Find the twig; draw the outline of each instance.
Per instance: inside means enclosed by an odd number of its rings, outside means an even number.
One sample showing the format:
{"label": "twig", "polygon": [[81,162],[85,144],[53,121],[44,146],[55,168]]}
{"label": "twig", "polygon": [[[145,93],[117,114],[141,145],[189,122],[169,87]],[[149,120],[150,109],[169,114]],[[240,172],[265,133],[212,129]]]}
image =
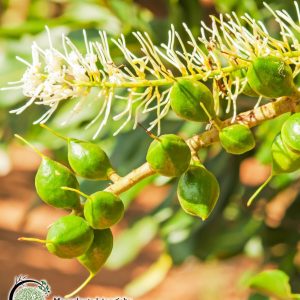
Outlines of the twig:
{"label": "twig", "polygon": [[[296,99],[292,97],[280,97],[277,101],[266,104],[254,109],[238,114],[234,123],[244,124],[251,128],[260,124],[265,121],[270,120],[285,113],[295,111],[299,104],[300,99]],[[119,194],[129,189],[138,182],[145,178],[155,174],[148,163],[145,163],[139,167],[118,180],[107,188],[106,190],[114,193]],[[217,142],[219,140],[218,131],[215,127],[209,130],[194,136],[187,140],[186,141],[191,150],[193,156],[202,148],[207,147],[213,143]],[[223,124],[225,127],[233,123],[231,118],[224,121]]]}
{"label": "twig", "polygon": [[145,163],[125,176],[120,178],[118,181],[108,187],[108,188],[104,190],[107,191],[117,194],[119,194],[129,189],[133,186],[138,182],[145,178],[155,174],[155,171],[153,171],[148,163]]}

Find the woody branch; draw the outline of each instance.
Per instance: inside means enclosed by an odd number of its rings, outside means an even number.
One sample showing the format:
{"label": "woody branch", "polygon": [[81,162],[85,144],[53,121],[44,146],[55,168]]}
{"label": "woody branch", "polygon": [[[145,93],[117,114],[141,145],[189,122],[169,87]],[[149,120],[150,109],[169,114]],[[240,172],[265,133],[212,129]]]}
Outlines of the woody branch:
{"label": "woody branch", "polygon": [[[268,120],[274,119],[276,117],[288,112],[293,112],[299,108],[300,98],[290,97],[281,97],[276,101],[266,104],[254,109],[238,114],[234,122],[232,122],[232,118],[225,120],[222,125],[227,126],[236,123],[244,124],[251,128],[256,126]],[[152,175],[155,174],[148,163],[144,163],[144,164],[130,172],[125,177],[121,177],[107,188],[105,190],[117,194],[119,194],[126,191],[143,179]],[[190,148],[193,156],[202,148],[205,148],[219,140],[218,131],[214,126],[212,129],[196,135],[186,140],[187,143]]]}

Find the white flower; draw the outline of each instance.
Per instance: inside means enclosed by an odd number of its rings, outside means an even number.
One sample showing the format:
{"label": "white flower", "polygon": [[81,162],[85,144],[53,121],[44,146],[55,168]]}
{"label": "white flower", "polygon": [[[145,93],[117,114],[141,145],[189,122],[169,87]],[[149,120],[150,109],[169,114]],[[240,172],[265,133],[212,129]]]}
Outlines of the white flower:
{"label": "white flower", "polygon": [[102,107],[89,126],[100,120],[99,126],[94,137],[96,137],[108,121],[111,113],[116,110],[114,104],[118,101],[116,116],[111,117],[115,121],[125,120],[116,131],[117,134],[134,117],[134,129],[140,119],[140,114],[156,113],[156,118],[150,122],[150,129],[157,127],[159,134],[160,128],[160,122],[167,114],[170,108],[170,90],[177,77],[186,77],[205,81],[211,78],[213,82],[213,92],[216,113],[219,111],[219,102],[222,97],[228,103],[226,112],[232,111],[233,121],[237,112],[238,95],[242,92],[245,86],[245,81],[239,80],[230,80],[228,74],[236,69],[246,68],[254,57],[258,56],[275,55],[294,65],[294,76],[300,73],[300,62],[299,55],[300,13],[297,1],[295,3],[297,21],[291,18],[286,11],[273,11],[269,6],[264,4],[271,12],[279,26],[281,38],[277,39],[271,37],[262,22],[256,21],[247,14],[240,18],[235,13],[211,17],[211,27],[201,22],[200,36],[196,39],[187,25],[183,24],[186,36],[182,39],[172,24],[166,44],[156,47],[147,33],[133,32],[140,45],[141,56],[134,54],[127,48],[124,36],[112,41],[124,55],[124,65],[117,65],[111,56],[110,49],[106,32],[99,32],[99,41],[89,42],[85,30],[83,34],[86,49],[85,53],[81,53],[68,37],[62,36],[63,53],[54,48],[50,36],[49,28],[46,28],[49,36],[49,49],[42,50],[35,42],[32,47],[32,62],[30,63],[18,57],[27,67],[21,80],[2,90],[22,88],[24,95],[30,99],[21,107],[10,112],[19,114],[32,104],[45,105],[50,108],[37,122],[46,122],[55,111],[60,102],[73,98],[80,98],[71,111],[70,115],[84,108],[84,98],[93,86],[100,89],[98,100],[102,102]]}

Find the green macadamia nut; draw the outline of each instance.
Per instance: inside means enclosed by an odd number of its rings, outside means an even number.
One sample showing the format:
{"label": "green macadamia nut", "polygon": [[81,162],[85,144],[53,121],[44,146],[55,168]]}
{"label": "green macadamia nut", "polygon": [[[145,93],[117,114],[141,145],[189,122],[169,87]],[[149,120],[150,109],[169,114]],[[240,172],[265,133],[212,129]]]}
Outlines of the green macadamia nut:
{"label": "green macadamia nut", "polygon": [[293,150],[295,151],[299,151],[300,153],[300,113],[296,113],[292,115],[284,122],[284,123],[282,127],[281,134],[282,139],[285,144]]}
{"label": "green macadamia nut", "polygon": [[114,172],[109,159],[106,154],[99,145],[89,142],[67,137],[61,134],[49,127],[44,124],[40,124],[40,126],[53,134],[68,143],[68,160],[71,167],[77,175],[88,179],[97,180],[105,180],[109,178],[110,174]]}
{"label": "green macadamia nut", "polygon": [[189,148],[185,141],[180,137],[176,135],[172,134],[167,134],[161,136],[157,139],[152,142],[148,150],[147,154],[146,159],[152,169],[158,173],[165,176],[174,177],[180,176],[188,167],[190,163],[191,157],[191,153]]}
{"label": "green macadamia nut", "polygon": [[273,56],[267,56],[263,57],[258,57],[254,59],[249,67],[247,72],[247,76],[248,82],[250,86],[256,93],[265,97],[272,98],[277,98],[283,96],[289,96],[295,93],[296,88],[293,82],[293,76],[291,67],[287,64],[280,58]]}
{"label": "green macadamia nut", "polygon": [[61,189],[62,186],[67,186],[78,190],[79,184],[75,176],[68,168],[61,164],[46,157],[43,157],[35,178],[35,185],[37,193],[42,200],[46,203],[57,208],[72,209],[77,209],[80,205],[80,200],[78,195],[66,190]]}
{"label": "green macadamia nut", "polygon": [[181,176],[178,183],[177,192],[179,202],[183,210],[189,214],[200,217],[203,220],[207,219],[211,213],[215,206],[219,197],[220,191],[219,185],[217,180],[213,174],[207,170],[204,166],[196,164],[197,165],[191,165],[189,169]]}
{"label": "green macadamia nut", "polygon": [[86,221],[82,218],[78,216],[73,215],[69,215],[60,218],[50,226],[47,236],[46,241],[47,241],[46,246],[49,252],[59,257],[64,258],[72,258],[80,256],[84,254],[88,250],[92,243],[94,236],[93,230]]}
{"label": "green macadamia nut", "polygon": [[113,236],[111,230],[109,228],[101,230],[94,230],[94,238],[92,243],[88,250],[82,255],[77,258],[80,263],[92,274],[96,274],[104,264],[108,258],[112,250],[113,246]]}
{"label": "green macadamia nut", "polygon": [[104,191],[99,191],[89,196],[86,201],[84,205],[84,216],[87,221],[92,228],[97,229],[103,229],[108,228],[120,221],[123,216],[124,212],[124,205],[122,201],[117,196],[112,193]]}
{"label": "green macadamia nut", "polygon": [[[239,69],[231,73],[231,75],[230,75],[233,81],[235,78],[239,78],[240,80],[244,79],[247,75],[247,71],[244,69]],[[242,93],[250,97],[257,97],[259,96],[251,87],[248,82],[247,82],[244,87],[242,91]]]}
{"label": "green macadamia nut", "polygon": [[294,151],[288,146],[284,143],[283,138],[283,134],[281,133],[276,136],[272,144],[271,152],[272,154],[272,173],[275,175],[283,173],[288,173],[293,172],[299,169],[300,167],[300,153]]}
{"label": "green macadamia nut", "polygon": [[203,109],[200,104],[201,103],[203,104],[210,115],[214,118],[215,116],[213,95],[212,94],[208,87],[207,87],[202,83],[198,81],[189,79],[178,79],[174,84],[171,90],[170,97],[170,102],[172,110],[181,118],[187,120],[201,122],[208,122],[209,118],[207,114]]}
{"label": "green macadamia nut", "polygon": [[247,126],[240,124],[234,124],[224,128],[219,132],[219,136],[220,142],[222,146],[225,150],[226,152],[234,154],[242,154],[249,151],[255,147],[255,140],[253,135],[251,131]]}
{"label": "green macadamia nut", "polygon": [[113,172],[113,170],[109,159],[104,151],[97,145],[93,143],[72,139],[68,139],[68,160],[70,165],[75,172],[77,174],[82,177],[95,180],[104,180],[108,179],[109,173]]}

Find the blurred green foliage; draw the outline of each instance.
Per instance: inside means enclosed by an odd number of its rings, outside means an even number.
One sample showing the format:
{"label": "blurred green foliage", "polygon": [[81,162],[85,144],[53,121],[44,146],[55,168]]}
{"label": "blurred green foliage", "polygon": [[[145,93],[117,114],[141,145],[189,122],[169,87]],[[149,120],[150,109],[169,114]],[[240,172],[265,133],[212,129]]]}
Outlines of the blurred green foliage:
{"label": "blurred green foliage", "polygon": [[[263,263],[274,263],[291,277],[292,291],[300,292],[299,276],[300,266],[295,259],[297,254],[300,235],[300,196],[297,196],[279,224],[273,228],[266,223],[264,206],[246,208],[245,204],[255,187],[244,186],[239,181],[239,171],[241,162],[248,157],[255,157],[264,164],[270,163],[270,148],[272,140],[279,131],[286,115],[275,120],[266,122],[256,129],[257,146],[255,150],[241,156],[228,155],[217,146],[201,151],[201,157],[205,158],[205,164],[217,177],[221,186],[221,196],[217,206],[212,215],[205,223],[182,212],[176,200],[176,180],[168,181],[171,187],[168,195],[163,202],[145,216],[140,216],[117,238],[112,256],[107,265],[111,268],[119,268],[131,262],[154,237],[159,236],[164,242],[165,248],[176,264],[181,264],[188,256],[195,256],[202,260],[223,259],[239,254],[249,255],[248,242],[253,241],[264,250],[258,253]],[[125,35],[130,49],[139,50],[137,43],[130,33],[136,30],[147,31],[156,44],[164,43],[171,23],[182,33],[182,22],[187,23],[194,34],[198,34],[200,21],[209,22],[208,15],[234,11],[239,15],[246,13],[264,22],[272,34],[276,35],[279,30],[278,26],[270,21],[270,14],[263,5],[263,0],[231,0],[199,1],[170,0],[162,1],[102,0],[98,1],[60,0],[55,1],[43,0],[2,0],[0,39],[0,86],[6,86],[7,81],[18,80],[24,71],[24,66],[14,58],[18,55],[30,61],[32,41],[36,41],[41,47],[46,47],[48,43],[45,26],[50,26],[53,43],[60,47],[61,32],[69,35],[80,49],[85,48],[81,29],[85,28],[90,39],[97,40],[97,29],[106,30],[111,36]],[[2,146],[11,142],[14,133],[21,134],[32,141],[36,141],[53,150],[60,161],[66,162],[64,143],[32,123],[40,115],[42,108],[36,107],[26,111],[20,116],[11,115],[7,112],[24,100],[20,91],[6,91],[0,93],[0,134]],[[113,164],[122,176],[145,161],[146,150],[152,140],[140,129],[132,131],[130,127],[116,137],[112,136],[116,125],[110,121],[111,126],[107,126],[97,141],[110,155]],[[90,140],[95,128],[84,129],[86,123],[95,116],[101,103],[95,96],[96,90],[87,97],[84,108],[68,117],[71,108],[78,99],[69,100],[61,105],[58,112],[48,123],[50,127],[57,129],[63,134],[82,139]],[[199,124],[187,123],[168,117],[162,123],[163,133],[178,132],[184,136],[189,136],[199,131]],[[273,182],[260,196],[271,200],[280,192],[291,187],[300,175],[296,173],[288,176],[278,176]],[[122,196],[127,206],[146,185],[167,181],[160,177],[152,176],[137,185]],[[291,15],[295,14],[292,1],[270,0],[268,2],[274,8],[285,8]],[[90,182],[82,180],[81,187],[84,192],[91,193],[104,186],[108,183]],[[244,111],[253,107],[255,103],[253,99],[245,96],[239,100],[239,110]],[[122,63],[120,53],[112,46],[112,52],[115,58]],[[263,296],[253,294],[249,299],[267,299]],[[65,126],[60,124],[69,117]]]}
{"label": "blurred green foliage", "polygon": [[[290,299],[300,299],[300,294],[292,294],[291,287],[289,283],[289,277],[283,272],[279,270],[267,270],[269,271],[264,271],[251,277],[248,281],[248,286],[257,291],[264,295],[265,295],[279,299],[285,300]],[[255,299],[260,296],[253,296],[249,299]]]}

